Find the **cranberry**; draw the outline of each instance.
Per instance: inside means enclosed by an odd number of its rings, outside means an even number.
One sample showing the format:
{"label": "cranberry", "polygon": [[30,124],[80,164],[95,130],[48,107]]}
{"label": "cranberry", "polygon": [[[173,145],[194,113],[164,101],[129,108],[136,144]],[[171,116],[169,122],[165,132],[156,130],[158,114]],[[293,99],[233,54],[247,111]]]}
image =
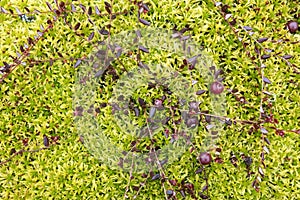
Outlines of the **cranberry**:
{"label": "cranberry", "polygon": [[223,84],[217,81],[216,81],[212,83],[210,87],[210,91],[214,94],[219,94],[223,92],[224,88]]}
{"label": "cranberry", "polygon": [[294,21],[290,21],[287,23],[287,27],[290,32],[290,33],[294,33],[298,30],[299,24],[298,26],[298,22]]}
{"label": "cranberry", "polygon": [[212,162],[212,158],[210,154],[211,153],[206,152],[202,152],[201,154],[200,152],[200,157],[199,158],[200,162],[202,165],[206,165],[210,164],[211,160]]}

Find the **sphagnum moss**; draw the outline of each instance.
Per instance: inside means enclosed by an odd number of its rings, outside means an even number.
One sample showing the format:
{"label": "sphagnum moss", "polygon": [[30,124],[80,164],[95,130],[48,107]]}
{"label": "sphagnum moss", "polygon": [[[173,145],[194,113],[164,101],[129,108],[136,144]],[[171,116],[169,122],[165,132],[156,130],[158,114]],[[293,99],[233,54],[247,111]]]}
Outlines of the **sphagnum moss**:
{"label": "sphagnum moss", "polygon": [[[299,29],[296,25],[299,21],[299,9],[297,3],[292,1],[247,1],[238,3],[230,0],[221,3],[210,1],[146,1],[142,2],[124,1],[100,3],[96,1],[82,2],[51,2],[47,4],[43,1],[18,1],[10,2],[6,0],[0,2],[0,57],[1,75],[12,71],[1,83],[0,95],[1,99],[0,142],[0,199],[120,199],[124,198],[149,199],[177,198],[196,199],[300,199],[299,172],[299,136],[299,81]],[[217,154],[212,154],[213,161],[208,165],[202,166],[198,159],[205,128],[203,127],[190,149],[177,161],[165,167],[163,177],[161,172],[152,172],[148,174],[132,174],[109,168],[92,157],[83,145],[84,140],[77,135],[73,123],[72,99],[75,69],[98,42],[122,31],[137,28],[137,23],[144,26],[162,27],[166,29],[174,29],[191,34],[193,40],[210,51],[217,67],[223,69],[226,78],[222,83],[227,96],[227,124],[225,133],[219,137]],[[97,118],[111,116],[111,111],[105,107],[109,92],[114,85],[115,72],[110,71],[98,99]],[[202,85],[199,77],[199,99],[204,102],[200,105],[201,111],[211,110],[205,99],[209,98],[207,86]],[[136,95],[152,101],[163,98],[159,90],[150,97],[146,95],[147,90]],[[204,125],[212,119],[207,111],[199,123]],[[124,147],[137,144],[123,136]],[[250,123],[256,120],[258,115],[264,123],[257,126]],[[148,140],[139,145],[150,148],[154,141]],[[172,135],[172,129],[167,129],[163,134]],[[192,66],[183,65],[183,71],[188,68],[192,70]],[[121,138],[112,134],[116,141]],[[261,85],[265,91],[261,95]],[[136,19],[137,9],[140,16]],[[178,112],[174,102],[174,111]],[[140,106],[140,115],[144,112]],[[123,71],[119,69],[117,76]],[[178,121],[178,115],[173,122]],[[261,114],[262,108],[266,113]]]}

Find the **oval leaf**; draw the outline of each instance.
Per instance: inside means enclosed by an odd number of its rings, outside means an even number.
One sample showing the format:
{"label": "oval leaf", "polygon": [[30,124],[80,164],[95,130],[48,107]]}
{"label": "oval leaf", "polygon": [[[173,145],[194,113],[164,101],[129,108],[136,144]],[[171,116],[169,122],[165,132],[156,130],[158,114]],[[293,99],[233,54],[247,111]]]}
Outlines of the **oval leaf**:
{"label": "oval leaf", "polygon": [[43,137],[43,142],[44,146],[48,147],[49,145],[49,140],[47,136],[45,134]]}
{"label": "oval leaf", "polygon": [[74,5],[72,3],[71,6],[72,12],[76,12],[76,9]]}
{"label": "oval leaf", "polygon": [[80,26],[80,25],[79,21],[74,27],[74,30],[78,30]]}
{"label": "oval leaf", "polygon": [[268,38],[259,38],[257,41],[260,43],[262,43],[268,40]]}
{"label": "oval leaf", "polygon": [[90,6],[88,9],[88,15],[92,15],[92,8]]}
{"label": "oval leaf", "polygon": [[53,12],[53,9],[50,3],[46,2],[47,5],[51,12],[52,10]]}
{"label": "oval leaf", "polygon": [[98,15],[102,14],[101,13],[98,7],[96,5],[95,8],[95,13]]}
{"label": "oval leaf", "polygon": [[93,32],[89,35],[88,40],[89,41],[91,41],[94,37],[94,32]]}
{"label": "oval leaf", "polygon": [[268,78],[264,77],[263,76],[263,81],[266,83],[271,84],[271,82]]}
{"label": "oval leaf", "polygon": [[110,33],[108,31],[103,28],[100,30],[98,30],[99,33],[103,35],[108,35]]}
{"label": "oval leaf", "polygon": [[80,4],[79,3],[79,7],[83,10],[84,14],[86,11],[86,7],[84,5]]}
{"label": "oval leaf", "polygon": [[139,50],[140,50],[146,53],[149,53],[149,49],[147,49],[147,48],[143,46],[139,46]]}
{"label": "oval leaf", "polygon": [[196,95],[201,95],[205,93],[207,91],[205,90],[198,90],[196,93]]}
{"label": "oval leaf", "polygon": [[270,143],[269,139],[265,137],[264,139],[269,146],[270,144]]}
{"label": "oval leaf", "polygon": [[264,54],[264,56],[263,54],[261,58],[263,59],[267,59],[271,57],[270,55],[266,54]]}
{"label": "oval leaf", "polygon": [[149,26],[151,23],[149,21],[139,18],[139,22],[140,22],[145,25]]}
{"label": "oval leaf", "polygon": [[157,174],[153,176],[151,180],[156,180],[160,178],[160,174]]}
{"label": "oval leaf", "polygon": [[252,29],[252,28],[248,26],[244,26],[243,28],[247,31],[251,31]]}
{"label": "oval leaf", "polygon": [[292,55],[286,55],[282,56],[284,59],[289,59],[293,57]]}
{"label": "oval leaf", "polygon": [[74,66],[74,68],[77,68],[80,64],[82,62],[81,59],[78,59]]}

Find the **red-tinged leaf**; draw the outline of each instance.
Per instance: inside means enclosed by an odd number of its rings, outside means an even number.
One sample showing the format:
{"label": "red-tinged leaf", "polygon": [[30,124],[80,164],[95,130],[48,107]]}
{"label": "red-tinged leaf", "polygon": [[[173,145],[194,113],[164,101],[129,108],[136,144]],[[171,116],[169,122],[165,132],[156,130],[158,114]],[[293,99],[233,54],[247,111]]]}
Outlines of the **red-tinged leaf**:
{"label": "red-tinged leaf", "polygon": [[90,6],[88,9],[88,15],[92,15],[92,8]]}
{"label": "red-tinged leaf", "polygon": [[93,26],[94,24],[90,18],[88,18],[88,20]]}
{"label": "red-tinged leaf", "polygon": [[263,59],[267,59],[271,57],[269,54],[265,54],[260,57]]}
{"label": "red-tinged leaf", "polygon": [[60,138],[60,136],[51,136],[51,140],[56,143]]}
{"label": "red-tinged leaf", "polygon": [[100,29],[102,30],[98,30],[99,33],[103,35],[108,35],[110,33],[106,30],[105,29],[105,28]]}
{"label": "red-tinged leaf", "polygon": [[26,7],[24,7],[25,10],[29,13],[30,13],[30,10]]}
{"label": "red-tinged leaf", "polygon": [[54,0],[55,6],[56,4],[58,8],[58,4],[57,0]]}
{"label": "red-tinged leaf", "polygon": [[50,11],[53,11],[53,9],[50,3],[46,2],[47,5]]}
{"label": "red-tinged leaf", "polygon": [[176,186],[177,182],[176,180],[169,180],[169,182],[172,186]]}
{"label": "red-tinged leaf", "polygon": [[146,53],[149,53],[149,49],[147,49],[147,48],[143,46],[139,46],[139,50],[140,50]]}
{"label": "red-tinged leaf", "polygon": [[63,55],[59,52],[56,53],[60,56],[59,57],[63,58]]}
{"label": "red-tinged leaf", "polygon": [[74,66],[74,68],[76,68],[81,64],[82,60],[80,59],[78,59]]}
{"label": "red-tinged leaf", "polygon": [[78,30],[80,26],[80,25],[79,21],[74,27],[74,30]]}
{"label": "red-tinged leaf", "polygon": [[111,7],[111,5],[109,3],[105,1],[104,3],[106,7]]}
{"label": "red-tinged leaf", "polygon": [[262,161],[266,160],[265,159],[265,153],[263,151],[260,155]]}
{"label": "red-tinged leaf", "polygon": [[49,140],[47,136],[45,134],[43,137],[43,142],[44,146],[48,147],[49,145]]}
{"label": "red-tinged leaf", "polygon": [[232,21],[228,22],[230,23],[230,25],[234,26],[237,22],[236,23],[236,18],[233,18]]}
{"label": "red-tinged leaf", "polygon": [[221,7],[221,11],[225,13],[229,13],[229,10],[230,6],[226,4],[225,4]]}
{"label": "red-tinged leaf", "polygon": [[268,78],[264,77],[263,76],[263,81],[266,83],[271,84],[271,82]]}
{"label": "red-tinged leaf", "polygon": [[76,8],[72,3],[71,6],[72,12],[76,12]]}
{"label": "red-tinged leaf", "polygon": [[30,45],[34,44],[34,40],[30,37],[28,39],[28,44]]}
{"label": "red-tinged leaf", "polygon": [[93,32],[89,35],[88,40],[89,41],[91,41],[94,37],[94,32]]}
{"label": "red-tinged leaf", "polygon": [[282,56],[284,59],[289,59],[293,57],[292,55],[286,55]]}
{"label": "red-tinged leaf", "polygon": [[269,146],[270,144],[270,143],[269,139],[265,137],[264,139]]}
{"label": "red-tinged leaf", "polygon": [[244,26],[243,28],[247,31],[251,31],[252,29],[252,28],[248,26]]}
{"label": "red-tinged leaf", "polygon": [[276,134],[282,137],[284,136],[285,132],[282,130],[276,130]]}
{"label": "red-tinged leaf", "polygon": [[148,21],[144,19],[139,18],[139,22],[140,22],[145,25],[149,26],[151,23]]}
{"label": "red-tinged leaf", "polygon": [[205,93],[207,91],[205,90],[198,90],[196,93],[196,95],[201,95]]}
{"label": "red-tinged leaf", "polygon": [[10,68],[10,66],[7,62],[3,61],[3,63],[6,68]]}
{"label": "red-tinged leaf", "polygon": [[252,183],[252,187],[256,188],[257,183],[257,179],[255,179]]}
{"label": "red-tinged leaf", "polygon": [[256,46],[255,46],[254,50],[256,54],[260,55],[260,49]]}
{"label": "red-tinged leaf", "polygon": [[257,41],[260,43],[262,43],[268,40],[268,38],[259,38]]}
{"label": "red-tinged leaf", "polygon": [[101,15],[101,13],[98,7],[96,5],[95,8],[95,12],[97,15]]}
{"label": "red-tinged leaf", "polygon": [[64,2],[60,2],[59,5],[60,8],[63,9],[65,8],[65,3]]}
{"label": "red-tinged leaf", "polygon": [[108,8],[106,5],[105,10],[109,13],[107,14],[111,14],[111,10],[109,6]]}
{"label": "red-tinged leaf", "polygon": [[201,193],[200,194],[201,199],[209,199],[209,197],[208,196]]}
{"label": "red-tinged leaf", "polygon": [[30,139],[26,138],[22,140],[22,142],[24,146],[28,146],[28,142],[29,140]]}
{"label": "red-tinged leaf", "polygon": [[79,3],[79,7],[83,10],[84,14],[86,11],[86,7],[84,5],[80,4]]}
{"label": "red-tinged leaf", "polygon": [[17,153],[16,152],[15,148],[12,148],[10,151],[10,155]]}
{"label": "red-tinged leaf", "polygon": [[20,46],[20,51],[23,53],[25,50],[23,46]]}
{"label": "red-tinged leaf", "polygon": [[60,15],[62,13],[58,10],[55,10],[56,15]]}

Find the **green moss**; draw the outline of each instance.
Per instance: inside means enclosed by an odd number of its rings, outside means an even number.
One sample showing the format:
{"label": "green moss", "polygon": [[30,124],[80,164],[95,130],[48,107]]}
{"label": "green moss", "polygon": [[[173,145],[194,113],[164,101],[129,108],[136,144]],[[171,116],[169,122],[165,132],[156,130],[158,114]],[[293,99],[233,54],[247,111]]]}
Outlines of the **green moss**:
{"label": "green moss", "polygon": [[[113,169],[97,161],[80,142],[73,123],[72,100],[75,71],[73,62],[65,62],[61,59],[54,61],[52,66],[47,61],[32,67],[20,65],[10,74],[0,86],[0,162],[9,159],[11,149],[37,149],[43,147],[43,135],[60,137],[58,144],[44,150],[33,153],[26,152],[16,156],[9,162],[0,166],[0,199],[123,199],[129,177],[129,173]],[[239,90],[238,95],[244,95],[249,104],[240,105],[231,94],[227,93],[227,117],[251,120],[259,116],[261,79],[251,60],[218,10],[211,1],[201,1],[191,0],[187,1],[153,0],[147,1],[151,10],[146,14],[142,14],[143,18],[151,22],[151,26],[172,29],[175,25],[180,29],[188,25],[192,30],[192,39],[209,51],[216,65],[225,71],[225,87]],[[260,191],[256,192],[251,185],[254,179],[254,175],[247,179],[246,165],[238,158],[236,169],[230,162],[230,153],[234,151],[238,157],[241,152],[253,158],[252,171],[256,172],[260,164],[260,155],[262,146],[260,133],[247,134],[251,126],[238,124],[227,128],[218,140],[218,145],[222,150],[220,157],[224,160],[223,164],[214,163],[206,168],[209,179],[209,192],[211,199],[300,199],[299,137],[295,133],[287,132],[284,138],[276,135],[274,130],[269,129],[268,139],[272,142],[269,146],[270,154],[265,155],[265,176],[260,184]],[[231,12],[240,25],[253,27],[253,38],[271,37],[268,41],[262,44],[263,47],[273,49],[281,55],[290,54],[295,56],[288,61],[300,67],[300,45],[289,42],[271,43],[270,40],[286,39],[292,41],[300,41],[300,33],[290,34],[285,27],[285,23],[294,18],[294,13],[299,13],[299,6],[293,1],[278,0],[268,4],[263,1],[250,0],[238,4],[228,0],[222,3],[229,3]],[[57,51],[67,58],[81,58],[92,52],[92,45],[86,40],[95,27],[102,28],[109,23],[109,17],[89,16],[96,26],[91,26],[87,14],[69,13],[67,19],[73,27],[80,21],[79,33],[83,33],[85,37],[80,37],[64,23],[63,19],[59,19],[51,30],[35,45],[27,59],[40,60],[48,60],[52,58],[60,58]],[[293,67],[289,66],[277,57],[273,56],[265,61],[264,76],[269,78],[273,84],[267,85],[267,91],[274,94],[273,111],[274,117],[279,120],[277,128],[287,130],[299,130],[299,124],[299,74],[293,73]],[[28,37],[34,38],[41,25],[47,27],[47,20],[52,17],[53,13],[35,14],[35,22],[25,23],[16,15],[0,13],[0,62],[14,63],[11,56],[17,56],[16,52],[27,42]],[[180,159],[165,168],[166,176],[179,182],[183,180],[194,184],[197,198],[204,185],[203,174],[194,174],[200,166],[196,153],[185,152]],[[164,199],[164,191],[159,181],[149,179],[141,190],[137,199]],[[124,15],[119,15],[112,22],[111,35],[116,34],[124,30],[129,30],[137,26],[135,12]],[[48,11],[45,1],[19,0],[12,3],[4,0],[0,2],[0,6],[12,10],[17,7],[23,12],[25,6],[32,10]],[[114,82],[108,75],[102,93],[98,94],[97,104],[105,102],[110,98]],[[129,149],[131,138],[123,134],[120,142],[120,133],[111,131],[109,135],[122,147]],[[139,174],[135,174],[129,185],[128,196],[131,198],[138,192],[133,188],[146,180]],[[128,1],[119,1],[113,8],[113,12],[129,11],[136,7]],[[158,89],[151,91],[148,96],[144,90],[136,91],[135,98],[139,95],[149,101],[162,95]],[[111,110],[103,108],[97,118],[110,125]],[[255,42],[241,30],[240,35],[248,45],[253,57]],[[97,1],[85,1],[84,5],[93,7],[97,5],[101,11],[105,14],[104,3]],[[202,110],[209,109],[209,95],[205,94],[198,99],[203,101]],[[201,143],[205,133],[202,129],[195,139],[196,148],[201,149]],[[104,35],[95,34],[93,41],[101,41],[105,39]],[[22,141],[28,137],[28,146],[24,147]],[[80,11],[79,3],[75,1],[76,9]],[[171,185],[165,184],[166,189],[172,189]],[[149,140],[145,141],[144,146],[150,144]],[[175,62],[173,58],[164,62]],[[199,82],[199,88],[206,87]],[[178,199],[182,199],[181,195],[177,192]],[[259,58],[254,61],[259,66]],[[193,199],[188,194],[186,199]],[[149,59],[158,59],[154,56]]]}

